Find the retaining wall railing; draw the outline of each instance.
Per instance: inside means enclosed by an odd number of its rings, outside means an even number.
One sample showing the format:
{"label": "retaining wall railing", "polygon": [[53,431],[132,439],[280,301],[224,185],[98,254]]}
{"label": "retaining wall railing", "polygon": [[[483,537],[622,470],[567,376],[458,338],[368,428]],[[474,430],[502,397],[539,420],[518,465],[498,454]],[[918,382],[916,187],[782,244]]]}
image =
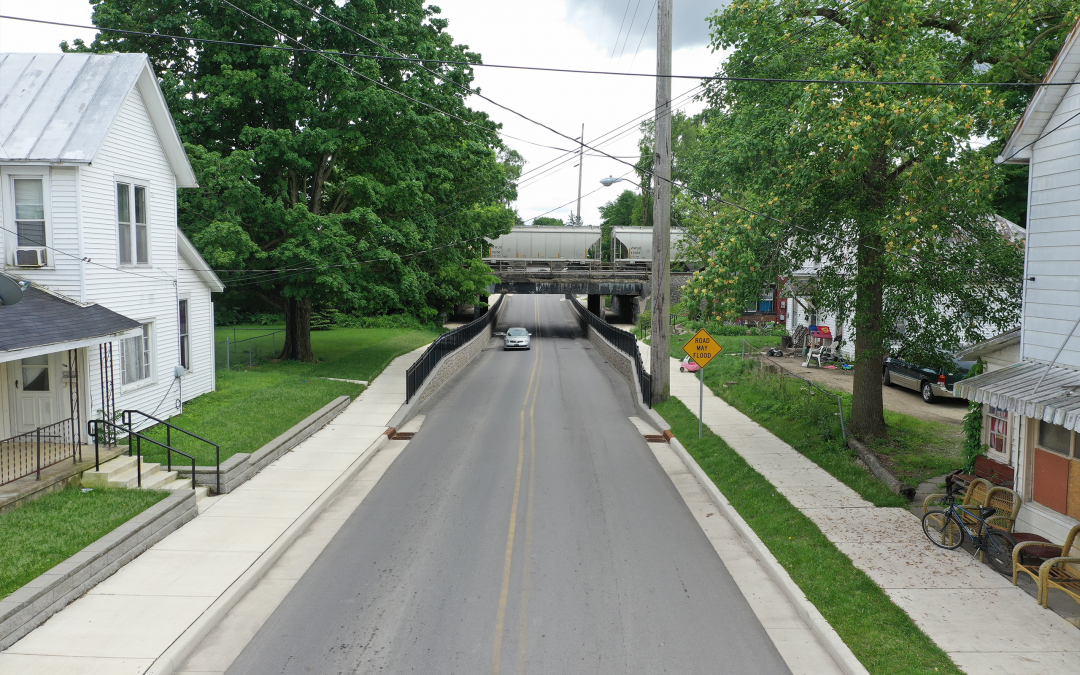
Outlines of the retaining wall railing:
{"label": "retaining wall railing", "polygon": [[488,328],[497,315],[505,296],[500,296],[499,300],[482,316],[463,326],[456,328],[441,335],[436,339],[416,362],[406,372],[406,404],[420,390],[426,380],[434,371],[437,365],[443,358],[469,341]]}
{"label": "retaining wall railing", "polygon": [[651,393],[651,376],[644,368],[636,336],[629,332],[619,329],[604,321],[581,305],[575,297],[567,294],[566,299],[573,309],[578,315],[580,320],[592,327],[606,340],[633,360],[644,403],[647,407],[652,408]]}

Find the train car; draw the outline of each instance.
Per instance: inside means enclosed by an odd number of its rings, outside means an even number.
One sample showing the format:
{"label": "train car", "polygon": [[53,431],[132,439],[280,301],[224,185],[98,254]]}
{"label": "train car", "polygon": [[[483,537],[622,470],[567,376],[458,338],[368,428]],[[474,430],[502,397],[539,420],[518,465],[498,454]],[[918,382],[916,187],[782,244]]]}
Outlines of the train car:
{"label": "train car", "polygon": [[514,227],[511,232],[498,238],[490,244],[487,258],[493,260],[528,259],[582,261],[589,260],[588,250],[596,245],[602,235],[599,227],[590,227],[545,226],[546,227]]}
{"label": "train car", "polygon": [[[615,260],[651,260],[652,229],[645,227],[615,227],[614,231],[615,243]],[[672,228],[670,232],[671,257],[677,260],[680,256],[682,243],[685,238],[684,230],[677,228]]]}

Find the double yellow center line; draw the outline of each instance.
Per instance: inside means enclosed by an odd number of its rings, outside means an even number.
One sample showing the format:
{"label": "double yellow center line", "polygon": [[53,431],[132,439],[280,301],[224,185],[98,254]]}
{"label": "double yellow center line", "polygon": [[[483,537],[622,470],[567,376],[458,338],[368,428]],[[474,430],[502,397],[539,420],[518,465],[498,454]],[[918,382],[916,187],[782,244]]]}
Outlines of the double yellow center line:
{"label": "double yellow center line", "polygon": [[[528,602],[529,580],[529,561],[531,553],[532,518],[533,513],[536,455],[535,424],[535,408],[543,362],[543,351],[538,338],[536,356],[526,392],[526,396],[520,414],[520,430],[518,460],[505,555],[503,577],[495,629],[493,652],[493,675],[499,675],[501,668],[506,609],[508,599],[519,506],[522,476],[525,454],[525,412],[529,413],[530,460],[528,493],[525,518],[525,533],[521,607],[519,626],[519,673],[525,672],[526,635],[526,613]],[[538,298],[534,298],[534,317],[536,337],[540,338]]]}

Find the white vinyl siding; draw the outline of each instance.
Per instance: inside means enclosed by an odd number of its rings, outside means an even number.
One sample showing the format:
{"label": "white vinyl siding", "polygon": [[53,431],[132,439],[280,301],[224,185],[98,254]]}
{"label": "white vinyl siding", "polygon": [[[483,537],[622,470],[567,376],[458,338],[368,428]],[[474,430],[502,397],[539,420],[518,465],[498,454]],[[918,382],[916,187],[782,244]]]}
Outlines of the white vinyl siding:
{"label": "white vinyl siding", "polygon": [[[1030,164],[1030,185],[1027,246],[1027,264],[1023,326],[1023,358],[1050,362],[1080,314],[1080,118],[1070,119],[1080,111],[1080,86],[1074,85],[1069,90],[1046,125],[1043,138],[1034,144]],[[1056,363],[1080,369],[1080,335],[1075,335],[1066,345]]]}

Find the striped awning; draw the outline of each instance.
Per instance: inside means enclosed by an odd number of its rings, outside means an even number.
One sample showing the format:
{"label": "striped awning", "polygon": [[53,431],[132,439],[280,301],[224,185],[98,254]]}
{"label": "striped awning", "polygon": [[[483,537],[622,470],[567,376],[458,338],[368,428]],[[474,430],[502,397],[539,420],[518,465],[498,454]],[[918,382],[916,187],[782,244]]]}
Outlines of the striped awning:
{"label": "striped awning", "polygon": [[[1051,366],[1048,373],[1046,363],[1021,362],[1012,366],[957,382],[954,388],[954,395],[973,401],[991,405],[1073,430],[1080,430],[1080,371],[1060,366]],[[1045,377],[1035,393],[1035,387],[1045,372]]]}

